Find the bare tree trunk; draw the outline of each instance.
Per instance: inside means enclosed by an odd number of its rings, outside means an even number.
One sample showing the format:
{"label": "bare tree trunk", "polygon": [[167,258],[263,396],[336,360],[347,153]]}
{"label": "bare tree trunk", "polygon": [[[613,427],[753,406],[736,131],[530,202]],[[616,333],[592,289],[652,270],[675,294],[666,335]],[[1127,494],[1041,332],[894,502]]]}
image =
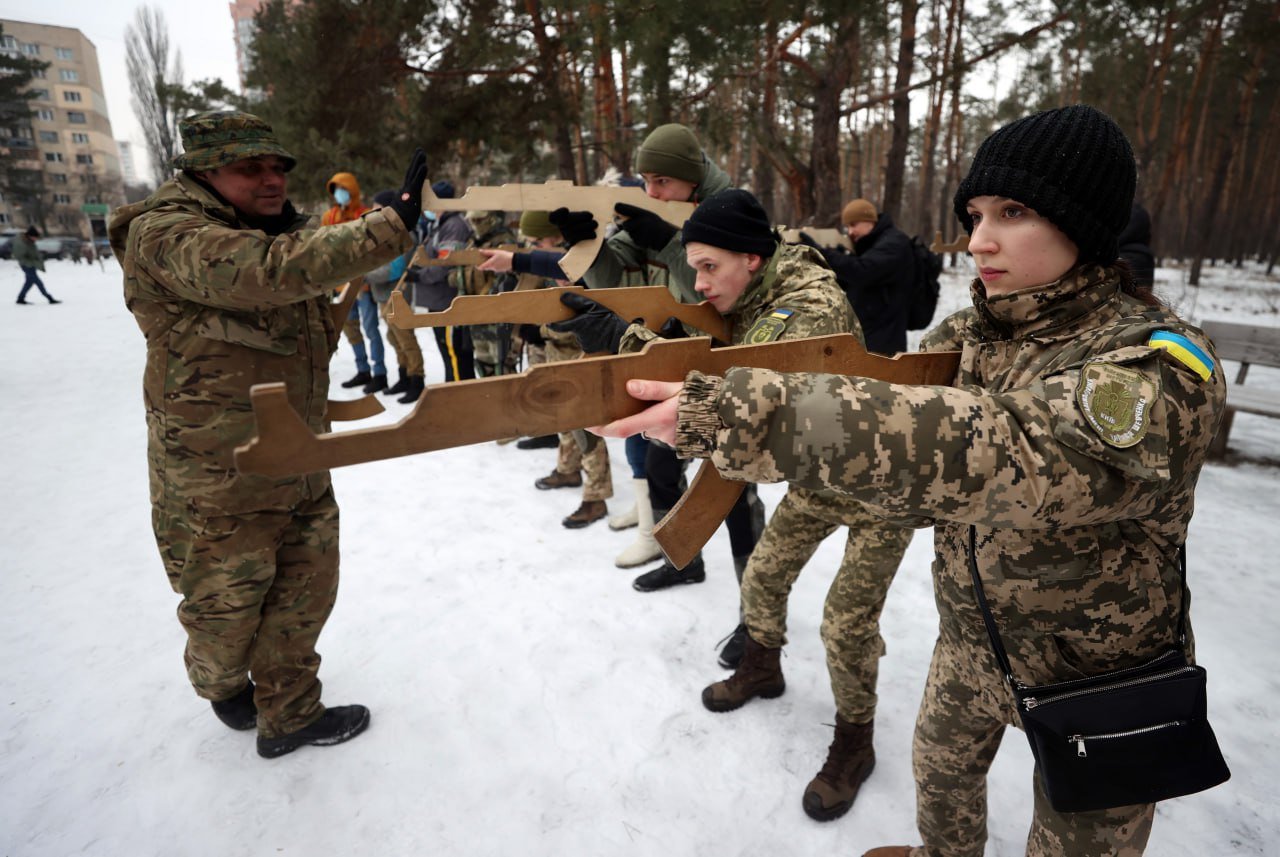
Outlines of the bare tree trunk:
{"label": "bare tree trunk", "polygon": [[[922,139],[920,181],[917,212],[920,233],[927,239],[935,232],[934,203],[937,143],[942,121],[942,111],[945,89],[940,82],[930,89],[929,106]],[[940,19],[940,0],[933,0],[931,17],[938,47],[931,73],[937,75],[948,67],[951,59],[957,0],[948,1],[945,30]]]}
{"label": "bare tree trunk", "polygon": [[903,93],[893,99],[892,137],[887,156],[884,200],[882,210],[896,221],[900,219],[906,156],[910,133],[910,107],[909,96],[903,91],[909,87],[913,71],[916,34],[916,19],[918,11],[918,0],[901,0],[900,34],[896,67],[894,91]]}
{"label": "bare tree trunk", "polygon": [[[1136,116],[1136,145],[1139,174],[1145,174],[1152,159],[1159,138],[1164,98],[1165,82],[1168,76],[1169,62],[1173,49],[1176,18],[1176,7],[1171,3],[1164,13],[1161,35],[1154,41],[1148,54],[1147,74],[1139,94]],[[1149,112],[1147,102],[1151,102]]]}
{"label": "bare tree trunk", "polygon": [[1210,182],[1208,195],[1198,219],[1198,248],[1193,259],[1188,281],[1191,286],[1199,286],[1202,261],[1211,248],[1218,219],[1218,210],[1231,162],[1240,150],[1252,110],[1252,105],[1267,49],[1260,45],[1255,50],[1251,64],[1240,87],[1240,96],[1233,122],[1218,134],[1222,143],[1217,165]]}
{"label": "bare tree trunk", "polygon": [[126,28],[126,61],[134,112],[142,128],[155,182],[160,185],[174,173],[171,163],[179,148],[175,95],[183,83],[181,54],[178,50],[170,63],[170,43],[163,12],[148,6],[139,6],[135,14],[134,23]]}

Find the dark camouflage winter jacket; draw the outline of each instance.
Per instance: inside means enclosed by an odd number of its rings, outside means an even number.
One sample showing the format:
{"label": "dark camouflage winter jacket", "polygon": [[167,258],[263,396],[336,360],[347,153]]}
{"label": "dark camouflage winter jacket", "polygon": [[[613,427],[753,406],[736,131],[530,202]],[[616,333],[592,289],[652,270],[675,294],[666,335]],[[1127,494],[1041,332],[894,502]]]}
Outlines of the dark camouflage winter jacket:
{"label": "dark camouflage winter jacket", "polygon": [[123,264],[125,301],[147,339],[147,358],[144,379],[152,501],[158,508],[207,516],[286,508],[328,490],[328,473],[281,479],[240,474],[234,467],[233,450],[255,435],[248,390],[255,383],[285,382],[291,404],[315,432],[327,431],[325,411],[329,383],[328,362],[337,339],[329,308],[332,289],[395,257],[410,246],[412,238],[391,209],[381,209],[340,225],[312,229],[301,215],[277,237],[241,224],[236,210],[184,173],[164,184],[145,201],[116,210],[109,225],[113,251]]}
{"label": "dark camouflage winter jacket", "polygon": [[1122,294],[1115,271],[1095,267],[1078,270],[1050,286],[987,299],[976,281],[973,308],[949,317],[925,338],[924,350],[963,350],[955,387],[902,386],[869,379],[734,369],[721,379],[691,374],[680,406],[680,454],[710,458],[725,476],[746,481],[784,481],[845,491],[889,515],[936,520],[934,580],[942,633],[985,649],[988,645],[965,557],[971,523],[976,526],[978,567],[1018,679],[1032,684],[1134,664],[1173,645],[1179,605],[1177,557],[1192,514],[1194,486],[1226,403],[1223,378],[1207,338],[1166,309],[1148,307]]}

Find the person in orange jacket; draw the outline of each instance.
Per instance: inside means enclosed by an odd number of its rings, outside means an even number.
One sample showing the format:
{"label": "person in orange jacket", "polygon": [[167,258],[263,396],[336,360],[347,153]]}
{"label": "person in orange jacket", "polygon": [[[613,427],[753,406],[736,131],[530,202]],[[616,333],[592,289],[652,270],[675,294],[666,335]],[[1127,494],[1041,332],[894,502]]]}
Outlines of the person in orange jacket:
{"label": "person in orange jacket", "polygon": [[[387,389],[387,375],[384,359],[384,344],[379,330],[377,306],[367,286],[362,283],[360,292],[344,325],[343,330],[355,354],[357,374],[341,384],[345,388],[361,387],[365,395]],[[327,182],[327,191],[334,204],[322,216],[322,225],[336,225],[357,219],[370,209],[362,203],[359,184],[353,173],[338,172]],[[366,352],[365,338],[369,344]]]}

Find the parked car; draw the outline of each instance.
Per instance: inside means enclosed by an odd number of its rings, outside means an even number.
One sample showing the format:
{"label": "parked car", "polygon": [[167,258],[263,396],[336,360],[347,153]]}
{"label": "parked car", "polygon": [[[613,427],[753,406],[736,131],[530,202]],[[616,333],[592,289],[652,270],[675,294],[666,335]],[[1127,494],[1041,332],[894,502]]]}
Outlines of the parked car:
{"label": "parked car", "polygon": [[79,259],[81,250],[82,239],[72,236],[47,236],[36,240],[36,246],[44,259]]}
{"label": "parked car", "polygon": [[12,243],[15,238],[19,234],[18,230],[11,229],[0,232],[0,259],[12,259]]}

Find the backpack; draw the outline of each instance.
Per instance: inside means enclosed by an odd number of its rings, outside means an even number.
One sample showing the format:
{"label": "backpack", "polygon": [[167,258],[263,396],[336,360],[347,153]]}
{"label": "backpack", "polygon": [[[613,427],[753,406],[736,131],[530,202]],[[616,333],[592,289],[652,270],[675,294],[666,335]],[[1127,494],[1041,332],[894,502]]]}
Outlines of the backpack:
{"label": "backpack", "polygon": [[908,309],[907,326],[911,330],[920,330],[929,327],[936,309],[940,293],[940,284],[939,279],[943,266],[943,256],[930,251],[928,247],[917,235],[911,238],[911,247],[915,260],[915,276],[912,288],[911,302]]}

